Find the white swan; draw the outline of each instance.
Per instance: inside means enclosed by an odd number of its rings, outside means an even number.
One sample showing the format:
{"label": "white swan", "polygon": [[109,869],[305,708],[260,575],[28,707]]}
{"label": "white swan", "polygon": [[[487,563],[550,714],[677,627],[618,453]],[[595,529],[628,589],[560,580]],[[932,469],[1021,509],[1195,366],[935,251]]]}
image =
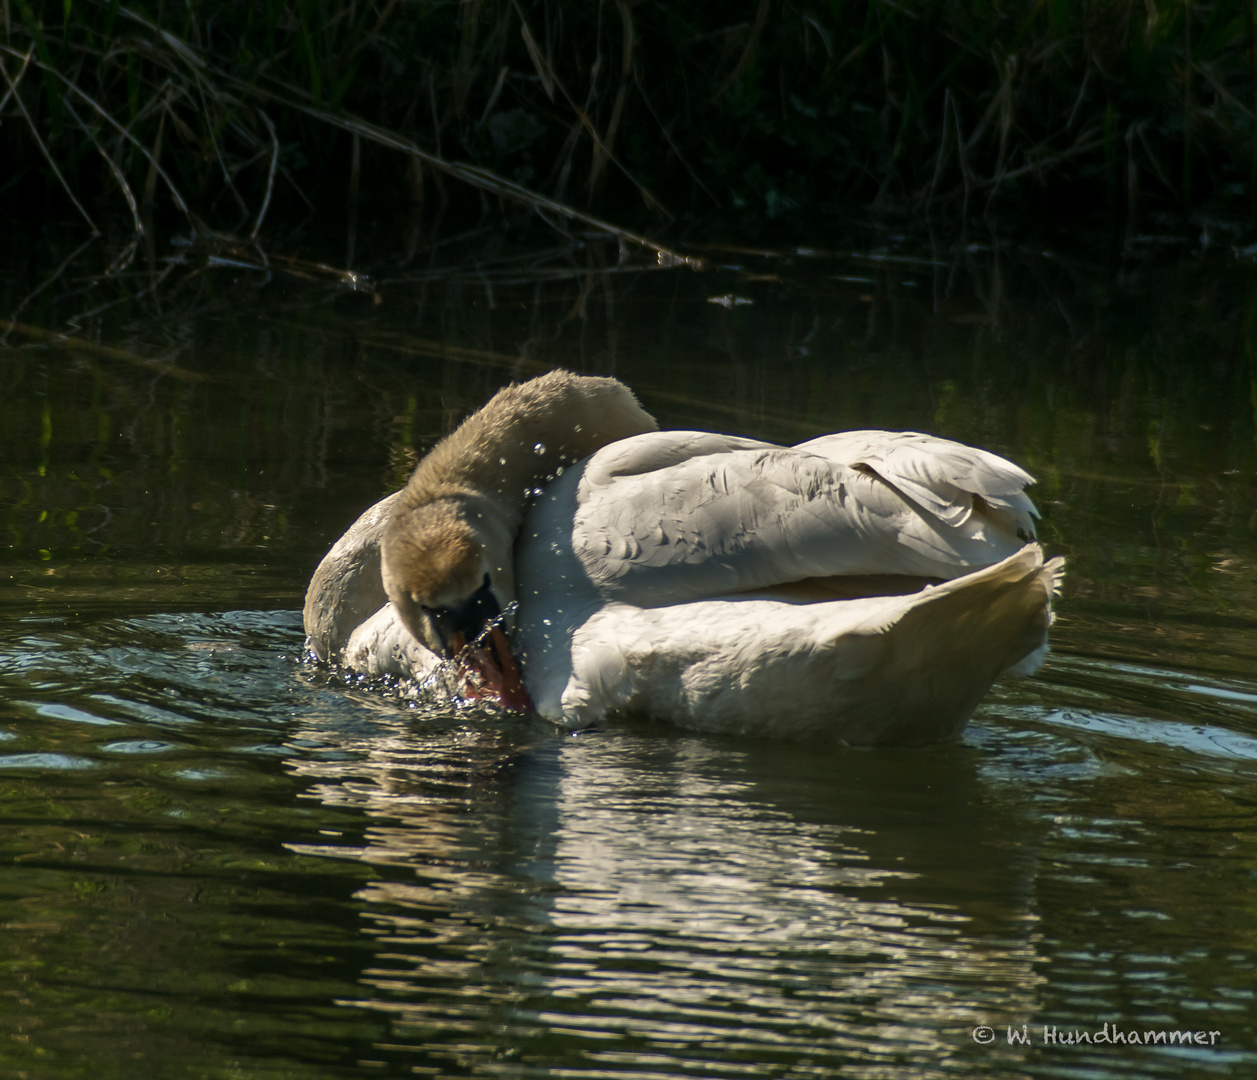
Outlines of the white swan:
{"label": "white swan", "polygon": [[691,728],[865,744],[927,742],[958,734],[996,676],[1033,671],[1041,662],[1064,561],[1046,561],[1033,539],[1036,511],[1023,490],[1033,479],[1012,463],[984,451],[922,434],[861,431],[826,436],[789,448],[726,435],[655,429],[655,423],[618,381],[556,372],[501,391],[423,459],[405,488],[367,510],[325,557],[310,583],[304,612],[309,648],[317,657],[362,672],[425,679],[457,655],[466,696],[486,696],[574,728],[614,713],[643,713]]}

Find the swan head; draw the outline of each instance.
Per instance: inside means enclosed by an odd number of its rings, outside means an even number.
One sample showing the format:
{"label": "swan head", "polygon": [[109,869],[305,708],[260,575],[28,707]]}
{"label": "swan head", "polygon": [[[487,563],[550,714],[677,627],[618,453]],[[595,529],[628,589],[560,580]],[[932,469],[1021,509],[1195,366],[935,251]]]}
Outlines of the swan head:
{"label": "swan head", "polygon": [[532,707],[502,627],[512,601],[513,583],[510,568],[492,557],[494,529],[482,525],[478,530],[467,518],[466,506],[445,500],[396,512],[382,535],[381,570],[386,593],[407,631],[436,654],[458,662],[471,696],[488,697],[509,708],[529,712]]}
{"label": "swan head", "polygon": [[410,633],[437,654],[452,658],[467,641],[474,640],[487,623],[501,615],[502,605],[493,588],[492,574],[482,545],[474,530],[453,510],[436,505],[394,515],[384,534],[381,548],[383,581],[387,595]]}

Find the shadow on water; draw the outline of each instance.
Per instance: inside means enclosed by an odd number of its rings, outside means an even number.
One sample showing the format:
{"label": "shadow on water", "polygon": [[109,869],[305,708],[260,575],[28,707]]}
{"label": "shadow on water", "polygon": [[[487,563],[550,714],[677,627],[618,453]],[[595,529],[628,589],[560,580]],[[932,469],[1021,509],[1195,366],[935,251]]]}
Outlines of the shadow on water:
{"label": "shadow on water", "polygon": [[[710,251],[708,273],[627,264],[597,246],[525,250],[480,233],[408,258],[386,253],[357,287],[304,271],[229,268],[191,249],[108,278],[92,249],[65,264],[51,248],[0,272],[0,311],[13,313],[0,357],[0,793],[6,872],[0,884],[0,1064],[13,1076],[310,1077],[383,1075],[612,1076],[1212,1076],[1254,1067],[1257,928],[1249,899],[1257,864],[1257,517],[1253,269],[1225,253],[1128,260],[1117,268],[1030,246],[941,246],[879,234],[819,254]],[[1070,560],[1052,659],[1039,677],[997,686],[959,743],[916,750],[833,750],[687,735],[643,722],[573,736],[484,714],[416,709],[381,687],[338,679],[302,663],[299,603],[312,565],[361,508],[400,483],[419,454],[501,383],[557,364],[620,375],[667,426],[715,427],[789,442],[842,427],[922,428],[1005,452],[1035,472],[1047,546]],[[1187,1045],[1076,1042],[1108,1026],[1130,1032],[1203,1032]]]}

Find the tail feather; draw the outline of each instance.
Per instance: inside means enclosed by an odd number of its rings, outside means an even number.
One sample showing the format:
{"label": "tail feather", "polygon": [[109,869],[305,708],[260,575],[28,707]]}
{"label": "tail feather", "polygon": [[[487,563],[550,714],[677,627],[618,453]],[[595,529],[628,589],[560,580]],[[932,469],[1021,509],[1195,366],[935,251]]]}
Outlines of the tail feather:
{"label": "tail feather", "polygon": [[915,743],[950,737],[960,732],[993,682],[1003,674],[1030,674],[1039,667],[1047,653],[1047,632],[1052,621],[1051,600],[1059,591],[1063,573],[1063,558],[1045,561],[1038,544],[1030,544],[998,564],[927,589],[847,641],[860,644],[845,651],[850,676],[865,683],[867,692],[851,696],[862,704],[849,715],[850,733],[844,737],[852,743]]}

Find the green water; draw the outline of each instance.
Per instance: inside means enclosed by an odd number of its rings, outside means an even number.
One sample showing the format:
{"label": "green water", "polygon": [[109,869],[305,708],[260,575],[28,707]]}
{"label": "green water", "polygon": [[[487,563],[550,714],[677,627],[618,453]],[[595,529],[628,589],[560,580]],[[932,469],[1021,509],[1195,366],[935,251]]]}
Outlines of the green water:
{"label": "green water", "polygon": [[[725,270],[612,269],[615,249],[525,251],[479,235],[408,259],[385,248],[360,292],[317,272],[235,268],[175,249],[102,277],[115,252],[30,250],[0,271],[0,316],[20,324],[0,349],[0,1076],[35,1078],[652,1077],[1161,1077],[1251,1075],[1257,1064],[1257,357],[1257,269],[1229,255],[1155,247],[1110,261],[1026,248],[867,240],[829,256],[713,253]],[[505,381],[557,365],[622,377],[667,426],[714,428],[787,441],[856,425],[929,430],[1005,453],[1036,473],[1046,547],[1070,561],[1050,661],[1038,677],[997,686],[958,743],[916,750],[852,751],[688,735],[657,725],[612,726],[576,736],[467,711],[429,712],[301,662],[300,597],[318,557],[362,508],[396,486],[425,447]],[[1188,1045],[1142,1045],[1143,1033],[1203,1032]],[[1141,1045],[1064,1041],[1116,1028]],[[75,348],[39,340],[32,329],[74,331]]]}

